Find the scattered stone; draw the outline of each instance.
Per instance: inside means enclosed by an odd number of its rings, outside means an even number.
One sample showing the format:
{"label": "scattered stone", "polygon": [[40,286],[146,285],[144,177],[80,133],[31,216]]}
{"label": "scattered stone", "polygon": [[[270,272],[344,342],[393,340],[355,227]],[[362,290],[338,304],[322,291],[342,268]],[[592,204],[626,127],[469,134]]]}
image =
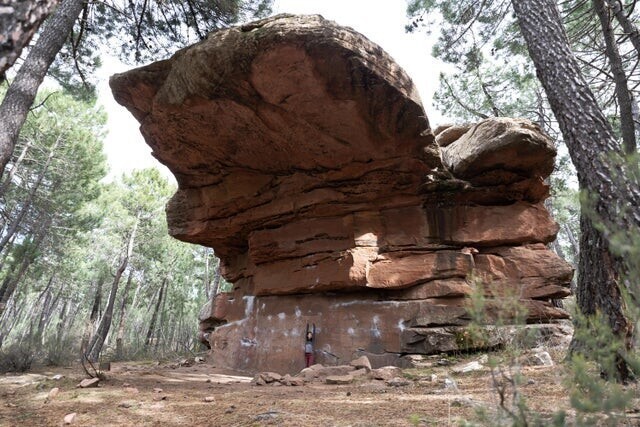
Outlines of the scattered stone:
{"label": "scattered stone", "polygon": [[270,410],[270,411],[256,415],[254,418],[254,421],[266,421],[271,420],[277,417],[279,413],[278,411]]}
{"label": "scattered stone", "polygon": [[385,384],[388,386],[398,387],[402,387],[410,385],[410,381],[404,378],[398,377],[396,377],[386,381]]}
{"label": "scattered stone", "polygon": [[447,366],[451,365],[451,361],[443,358],[444,359],[440,359],[435,363],[439,366]]}
{"label": "scattered stone", "polygon": [[65,415],[63,419],[63,423],[66,425],[70,425],[71,424],[75,421],[77,414],[75,413],[70,413],[66,415]]}
{"label": "scattered stone", "polygon": [[121,385],[126,388],[127,387],[131,387],[131,384],[126,382]]}
{"label": "scattered stone", "polygon": [[370,374],[371,378],[379,380],[389,380],[393,378],[398,377],[402,375],[402,370],[394,366],[386,366],[378,369],[373,369]]}
{"label": "scattered stone", "polygon": [[179,366],[189,367],[193,365],[195,363],[195,359],[193,358],[184,358],[186,359],[181,359],[179,362]]}
{"label": "scattered stone", "polygon": [[58,374],[57,374],[53,376],[52,375],[51,379],[57,381],[62,379],[63,377],[64,379],[64,375]]}
{"label": "scattered stone", "polygon": [[99,378],[92,378],[88,379],[84,379],[75,387],[82,388],[90,388],[97,387],[100,380]]}
{"label": "scattered stone", "polygon": [[54,399],[58,395],[60,390],[58,389],[60,388],[56,387],[50,390],[47,396],[46,401],[49,401]]}
{"label": "scattered stone", "polygon": [[155,393],[162,393],[163,391],[163,389],[161,388],[154,388],[153,391]]}
{"label": "scattered stone", "polygon": [[370,373],[370,369],[363,368],[359,368],[361,369],[358,369],[349,373],[349,375],[353,377],[353,378],[357,378],[361,377],[366,376],[369,371]]}
{"label": "scattered stone", "polygon": [[372,370],[371,364],[367,356],[362,356],[350,362],[350,366],[352,366],[357,369],[366,369],[366,373]]}
{"label": "scattered stone", "polygon": [[215,397],[213,396],[207,396],[203,398],[203,401],[209,403],[213,402],[215,401]]}
{"label": "scattered stone", "polygon": [[234,412],[236,408],[235,405],[231,405],[230,407],[225,410],[225,414],[229,414]]}
{"label": "scattered stone", "polygon": [[259,375],[258,374],[254,380],[254,384],[257,386],[262,386],[266,385],[266,383],[263,378]]}
{"label": "scattered stone", "polygon": [[481,370],[485,367],[478,361],[473,361],[463,365],[452,368],[452,372],[458,374],[471,372]]}
{"label": "scattered stone", "polygon": [[203,363],[205,362],[205,358],[203,357],[197,356],[199,357],[195,357],[195,359],[194,359],[196,363]]}
{"label": "scattered stone", "polygon": [[127,401],[123,401],[118,404],[118,407],[125,408],[130,408],[134,406],[136,402],[129,400],[125,400]]}
{"label": "scattered stone", "polygon": [[354,380],[354,378],[350,375],[344,375],[340,376],[336,375],[337,376],[328,376],[325,380],[326,384],[330,384],[341,385],[351,384]]}
{"label": "scattered stone", "polygon": [[259,374],[260,376],[267,384],[281,381],[283,377],[279,374],[274,372],[264,372]]}
{"label": "scattered stone", "polygon": [[329,366],[318,369],[319,376],[323,377],[332,376],[342,376],[347,375],[356,369],[350,365],[338,365],[336,366]]}
{"label": "scattered stone", "polygon": [[287,385],[294,386],[303,386],[305,382],[303,378],[297,377],[291,377],[289,380],[289,384]]}
{"label": "scattered stone", "polygon": [[476,405],[476,404],[471,398],[467,397],[458,397],[460,398],[456,398],[451,401],[451,406],[456,407],[472,407]]}
{"label": "scattered stone", "polygon": [[445,390],[456,391],[458,390],[457,383],[453,380],[449,378],[445,378],[443,384],[444,384],[444,388]]}
{"label": "scattered stone", "polygon": [[527,381],[527,385],[535,385],[536,383],[537,382],[533,379],[528,379]]}
{"label": "scattered stone", "polygon": [[346,394],[346,396],[349,396],[347,397],[351,396],[351,392],[349,390]]}
{"label": "scattered stone", "polygon": [[168,396],[166,395],[157,395],[159,396],[154,396],[152,399],[155,401],[163,401],[168,399]]}
{"label": "scattered stone", "polygon": [[431,374],[429,377],[429,380],[432,382],[436,382],[438,378],[439,377],[435,374]]}
{"label": "scattered stone", "polygon": [[488,363],[489,357],[487,354],[483,354],[478,360],[479,363],[484,364]]}
{"label": "scattered stone", "polygon": [[555,365],[550,355],[547,351],[539,351],[532,354],[529,358],[530,364],[536,366],[543,366],[550,367]]}

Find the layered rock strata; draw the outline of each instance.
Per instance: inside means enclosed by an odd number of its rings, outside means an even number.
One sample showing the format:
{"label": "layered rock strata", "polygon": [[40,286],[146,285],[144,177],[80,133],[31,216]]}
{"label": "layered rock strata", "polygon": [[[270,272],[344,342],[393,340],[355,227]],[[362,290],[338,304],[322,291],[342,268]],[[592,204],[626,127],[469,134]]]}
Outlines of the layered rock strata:
{"label": "layered rock strata", "polygon": [[248,371],[298,372],[303,364],[304,331],[307,323],[317,325],[316,361],[326,364],[339,364],[366,353],[375,367],[399,362],[402,354],[450,351],[470,345],[459,338],[469,320],[467,298],[478,286],[486,294],[489,319],[511,315],[500,308],[515,297],[526,310],[526,322],[542,323],[568,317],[550,301],[567,296],[573,269],[544,246],[555,238],[557,227],[542,203],[549,191],[544,181],[553,169],[555,147],[536,125],[525,120],[495,118],[440,133],[438,145],[411,79],[382,49],[353,30],[315,16],[281,15],[242,26],[211,33],[208,38],[162,61],[111,77],[114,97],[136,117],[153,154],[173,172],[180,187],[166,208],[170,233],[178,239],[213,247],[223,263],[223,276],[235,285],[232,293],[217,295],[201,312],[200,321],[216,365]]}

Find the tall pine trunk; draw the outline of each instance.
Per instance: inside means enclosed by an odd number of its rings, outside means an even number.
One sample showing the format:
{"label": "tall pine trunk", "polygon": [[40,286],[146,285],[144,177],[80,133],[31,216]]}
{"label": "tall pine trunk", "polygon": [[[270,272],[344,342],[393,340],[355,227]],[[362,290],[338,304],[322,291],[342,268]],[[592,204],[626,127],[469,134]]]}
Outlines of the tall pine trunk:
{"label": "tall pine trunk", "polygon": [[592,0],[593,6],[601,24],[602,32],[605,43],[605,54],[609,63],[615,86],[615,92],[618,104],[620,119],[620,128],[622,136],[624,150],[626,154],[633,154],[636,150],[636,146],[635,127],[633,113],[633,101],[629,90],[627,77],[623,65],[623,61],[617,46],[616,38],[611,23],[608,10],[604,0]]}
{"label": "tall pine trunk", "polygon": [[149,326],[145,341],[145,348],[148,348],[152,342],[152,338],[156,328],[156,324],[162,303],[165,287],[167,281],[167,277],[162,282],[158,297],[152,316]]}
{"label": "tall pine trunk", "polygon": [[129,291],[132,281],[133,274],[130,273],[127,280],[124,291],[123,291],[121,307],[120,312],[120,316],[117,329],[116,346],[116,359],[121,361],[124,357],[124,352],[123,345],[125,326],[126,317],[127,313],[126,309],[127,305],[126,304]]}
{"label": "tall pine trunk", "polygon": [[[624,341],[628,348],[632,345],[632,326],[625,316],[619,286],[622,271],[621,264],[611,252],[609,239],[611,231],[627,233],[640,228],[640,191],[637,184],[631,180],[617,179],[624,176],[624,169],[617,172],[609,157],[620,153],[619,147],[612,130],[582,74],[571,50],[555,0],[512,0],[513,5],[521,31],[536,69],[538,78],[542,83],[577,172],[580,187],[593,203],[583,205],[581,216],[581,231],[579,273],[577,288],[577,299],[579,308],[583,314],[589,316],[600,310],[608,319],[613,332]],[[630,375],[628,367],[619,353],[617,367],[618,380],[625,381]],[[595,220],[611,229],[602,231],[597,230]]]}
{"label": "tall pine trunk", "polygon": [[75,22],[85,4],[84,0],[63,0],[43,26],[36,43],[30,50],[24,62],[10,85],[0,106],[0,176],[3,174],[5,167],[12,155],[20,131],[26,119],[29,109],[34,101],[39,87],[46,75],[50,66],[72,30]]}
{"label": "tall pine trunk", "polygon": [[126,246],[125,253],[117,270],[112,285],[108,302],[102,317],[98,328],[87,349],[87,358],[92,361],[97,361],[102,350],[103,345],[109,332],[111,326],[113,315],[113,311],[118,288],[122,275],[126,269],[133,252],[133,246],[135,239],[139,219],[137,218],[130,235]]}

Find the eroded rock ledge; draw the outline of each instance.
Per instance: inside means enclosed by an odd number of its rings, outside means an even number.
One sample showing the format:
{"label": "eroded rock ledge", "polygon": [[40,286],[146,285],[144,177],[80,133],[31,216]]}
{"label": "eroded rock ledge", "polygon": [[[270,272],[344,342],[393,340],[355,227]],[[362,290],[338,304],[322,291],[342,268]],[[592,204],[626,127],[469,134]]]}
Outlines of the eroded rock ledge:
{"label": "eroded rock ledge", "polygon": [[315,16],[282,15],[210,34],[206,40],[178,52],[172,58],[111,77],[113,95],[141,122],[141,130],[154,155],[174,173],[180,187],[166,209],[171,234],[180,240],[211,246],[224,263],[224,277],[236,285],[232,294],[221,294],[203,308],[200,319],[217,365],[244,370],[299,371],[303,362],[302,346],[305,324],[314,322],[318,328],[316,357],[319,363],[338,364],[365,353],[376,367],[397,362],[402,354],[450,351],[461,347],[460,330],[470,321],[464,305],[477,282],[468,279],[471,272],[485,281],[489,313],[497,317],[506,295],[516,296],[528,310],[528,323],[543,323],[567,317],[567,313],[551,304],[551,299],[567,297],[573,269],[544,246],[555,238],[557,227],[542,204],[549,191],[543,180],[552,172],[556,148],[534,123],[521,119],[492,118],[471,126],[441,129],[437,139],[432,131],[412,81],[382,49],[353,30]]}

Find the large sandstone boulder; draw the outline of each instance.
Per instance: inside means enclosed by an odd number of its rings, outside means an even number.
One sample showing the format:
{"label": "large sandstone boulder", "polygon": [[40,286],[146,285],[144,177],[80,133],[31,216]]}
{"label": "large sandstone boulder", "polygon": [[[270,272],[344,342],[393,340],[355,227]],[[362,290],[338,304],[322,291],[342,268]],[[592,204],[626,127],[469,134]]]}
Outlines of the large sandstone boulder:
{"label": "large sandstone boulder", "polygon": [[380,48],[356,32],[316,16],[281,15],[239,27],[222,30],[165,60],[111,77],[113,95],[140,121],[141,131],[156,157],[173,171],[180,187],[166,209],[171,234],[180,239],[213,247],[222,261],[224,278],[234,283],[233,293],[219,295],[200,312],[200,324],[217,366],[252,371],[298,372],[302,367],[305,326],[314,323],[317,328],[315,360],[326,365],[341,365],[366,354],[373,368],[394,363],[403,364],[403,353],[453,351],[463,347],[458,338],[470,320],[466,308],[469,295],[480,285],[468,277],[483,278],[488,310],[496,319],[506,295],[516,296],[527,309],[528,323],[553,321],[568,316],[550,300],[568,295],[572,269],[544,246],[555,238],[557,227],[542,203],[549,193],[544,180],[552,170],[556,149],[532,122],[504,118],[488,119],[468,129],[456,128],[441,136],[442,148],[436,142],[414,86],[403,70]]}

